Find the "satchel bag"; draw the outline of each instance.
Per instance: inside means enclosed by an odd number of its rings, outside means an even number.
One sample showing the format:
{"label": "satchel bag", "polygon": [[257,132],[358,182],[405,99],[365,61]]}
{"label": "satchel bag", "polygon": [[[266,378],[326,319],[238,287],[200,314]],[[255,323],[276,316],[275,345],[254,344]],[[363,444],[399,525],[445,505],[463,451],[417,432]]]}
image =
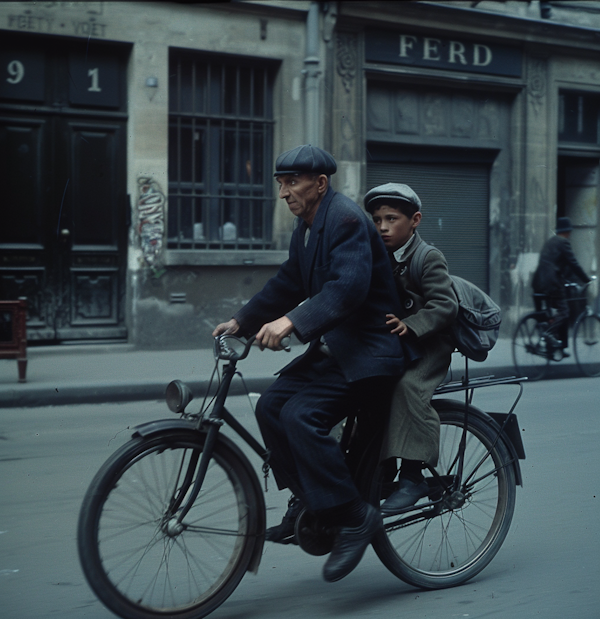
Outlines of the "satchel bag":
{"label": "satchel bag", "polygon": [[[495,344],[498,338],[501,321],[501,309],[489,296],[474,284],[458,276],[450,275],[452,286],[457,298],[459,306],[457,317],[451,327],[456,347],[463,355],[475,361],[484,361]],[[430,251],[440,251],[424,242],[415,250],[410,267],[410,279],[422,295],[422,275],[425,258]]]}

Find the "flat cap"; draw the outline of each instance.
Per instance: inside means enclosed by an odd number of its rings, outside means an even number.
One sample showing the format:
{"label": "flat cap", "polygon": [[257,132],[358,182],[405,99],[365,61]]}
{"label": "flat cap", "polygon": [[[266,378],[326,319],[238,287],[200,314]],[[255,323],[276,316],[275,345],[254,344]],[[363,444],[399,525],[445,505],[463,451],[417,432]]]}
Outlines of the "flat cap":
{"label": "flat cap", "polygon": [[366,193],[364,200],[365,209],[372,214],[376,207],[387,201],[404,201],[412,204],[417,207],[418,212],[421,210],[421,202],[418,196],[411,187],[405,184],[395,183],[388,183],[373,188]]}
{"label": "flat cap", "polygon": [[276,169],[274,175],[312,173],[330,175],[335,173],[337,169],[337,165],[335,159],[327,152],[319,148],[310,145],[302,145],[283,153],[277,158],[275,167]]}

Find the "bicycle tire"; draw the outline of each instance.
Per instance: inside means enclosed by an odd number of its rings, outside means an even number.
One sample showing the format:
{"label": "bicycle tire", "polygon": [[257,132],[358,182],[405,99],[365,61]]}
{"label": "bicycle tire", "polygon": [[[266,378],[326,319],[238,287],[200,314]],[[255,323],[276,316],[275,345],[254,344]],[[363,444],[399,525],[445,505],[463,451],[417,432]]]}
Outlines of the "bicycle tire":
{"label": "bicycle tire", "polygon": [[78,524],[78,546],[80,561],[88,583],[101,601],[114,613],[126,619],[141,619],[175,617],[179,619],[198,619],[207,615],[223,603],[235,589],[250,565],[256,540],[265,531],[256,531],[262,521],[257,512],[264,504],[261,496],[257,497],[252,478],[254,471],[221,438],[217,441],[200,494],[184,520],[185,530],[170,536],[166,529],[168,505],[177,492],[190,457],[202,451],[205,435],[199,432],[166,430],[156,435],[134,438],[112,455],[96,474],[84,498]]}
{"label": "bicycle tire", "polygon": [[574,350],[576,362],[582,374],[591,377],[595,377],[600,376],[600,318],[597,314],[587,313],[581,315],[576,322],[573,333]]}
{"label": "bicycle tire", "polygon": [[[498,428],[494,430],[487,420],[470,409],[464,465],[463,480],[468,480],[471,473],[476,475],[468,486],[462,485],[465,501],[454,508],[448,506],[449,494],[430,498],[439,500],[433,511],[415,510],[399,516],[386,517],[383,530],[373,541],[374,550],[387,568],[404,582],[423,589],[438,589],[459,585],[471,579],[488,565],[502,545],[508,533],[515,507],[516,491],[515,471],[508,451],[502,440],[497,440]],[[434,401],[441,421],[440,457],[436,470],[441,475],[452,476],[456,471],[456,457],[464,423],[464,406],[447,400]],[[370,503],[377,505],[390,492],[384,493],[384,466],[377,465],[370,470],[367,496]]]}
{"label": "bicycle tire", "polygon": [[540,349],[540,341],[541,333],[539,327],[539,321],[536,313],[531,313],[524,316],[519,322],[513,336],[512,345],[512,351],[513,361],[518,376],[524,376],[533,382],[542,379],[545,375],[550,361],[549,357],[540,354],[536,352]]}

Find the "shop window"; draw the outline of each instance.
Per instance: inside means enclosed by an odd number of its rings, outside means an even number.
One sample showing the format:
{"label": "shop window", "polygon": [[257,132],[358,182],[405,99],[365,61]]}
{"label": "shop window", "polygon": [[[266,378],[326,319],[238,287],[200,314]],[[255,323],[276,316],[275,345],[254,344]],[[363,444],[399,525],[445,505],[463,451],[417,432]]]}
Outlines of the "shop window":
{"label": "shop window", "polygon": [[593,144],[598,144],[598,124],[600,120],[600,97],[593,95],[564,91],[559,94],[559,140],[565,142],[573,142]]}
{"label": "shop window", "polygon": [[208,56],[171,49],[169,77],[169,170],[168,247],[174,249],[272,249],[272,214],[274,206],[272,170],[272,135],[273,131],[272,88],[274,68],[264,61],[259,64],[224,56]]}

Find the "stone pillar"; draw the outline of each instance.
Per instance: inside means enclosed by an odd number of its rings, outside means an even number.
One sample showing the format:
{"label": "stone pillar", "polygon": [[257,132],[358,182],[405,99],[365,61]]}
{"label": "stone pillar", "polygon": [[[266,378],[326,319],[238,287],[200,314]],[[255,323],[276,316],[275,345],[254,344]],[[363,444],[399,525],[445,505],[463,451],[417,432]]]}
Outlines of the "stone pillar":
{"label": "stone pillar", "polygon": [[566,215],[571,218],[574,229],[571,235],[571,245],[580,263],[588,274],[597,274],[597,268],[597,236],[599,191],[599,165],[580,165],[568,167],[566,171]]}
{"label": "stone pillar", "polygon": [[522,243],[522,251],[527,252],[539,253],[545,241],[551,234],[556,217],[556,125],[550,110],[548,91],[548,63],[546,59],[530,56],[527,60],[527,100],[526,105],[524,175],[522,205],[524,217]]}
{"label": "stone pillar", "polygon": [[336,189],[361,205],[364,192],[363,180],[365,173],[363,165],[364,132],[362,114],[362,82],[361,65],[359,57],[359,34],[354,32],[337,31],[335,41],[333,100],[331,116],[332,144],[332,152],[338,164],[338,171],[333,180],[333,184]]}

